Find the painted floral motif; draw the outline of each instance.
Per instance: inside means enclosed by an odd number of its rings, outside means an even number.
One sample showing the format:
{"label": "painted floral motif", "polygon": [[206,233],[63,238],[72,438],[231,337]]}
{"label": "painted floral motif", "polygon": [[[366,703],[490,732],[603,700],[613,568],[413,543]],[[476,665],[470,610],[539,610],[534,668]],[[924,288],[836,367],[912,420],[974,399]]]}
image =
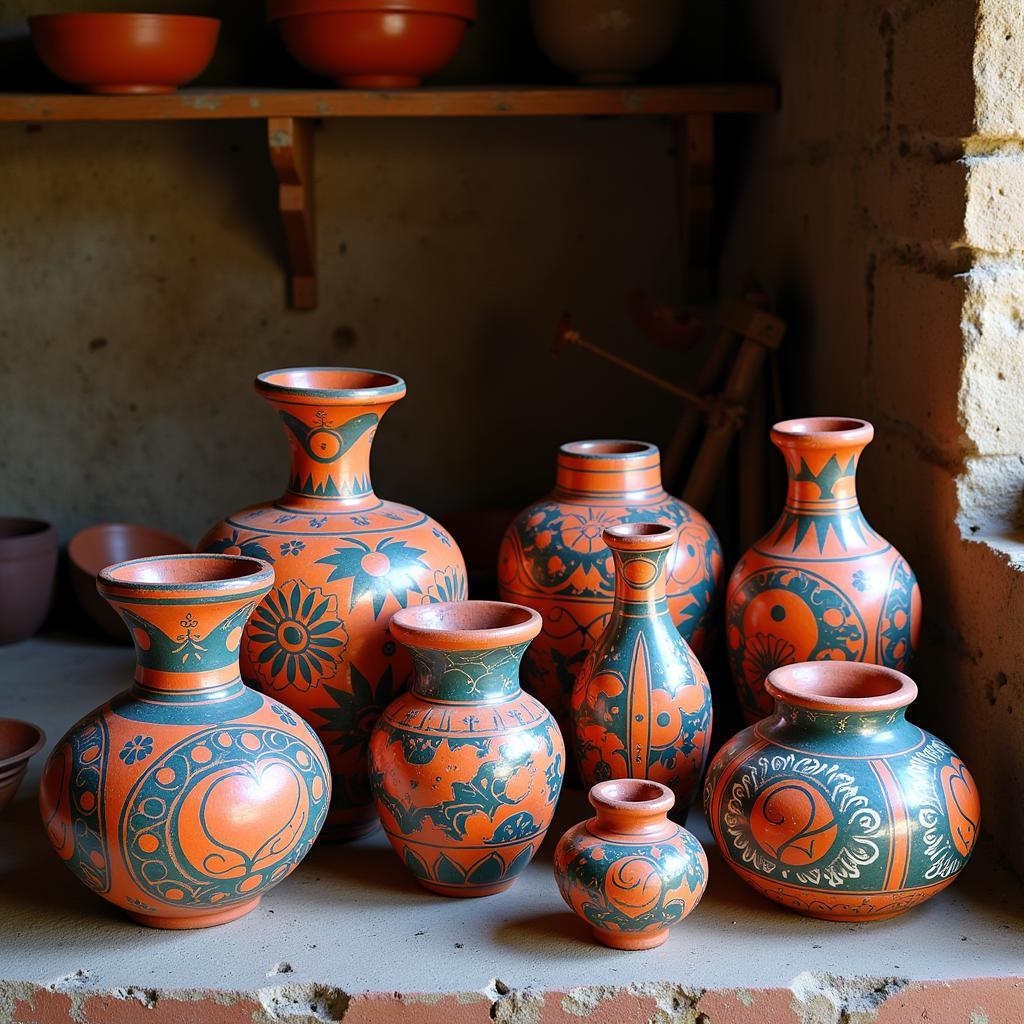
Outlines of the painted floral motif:
{"label": "painted floral motif", "polygon": [[763,679],[777,667],[795,662],[796,649],[792,643],[771,634],[757,633],[747,642],[743,658],[743,668],[750,678]]}
{"label": "painted floral motif", "polygon": [[456,566],[450,565],[442,569],[433,571],[433,582],[425,589],[424,596],[427,603],[438,603],[465,600],[467,595],[466,577]]}
{"label": "painted floral motif", "polygon": [[348,547],[336,547],[333,553],[317,560],[317,564],[333,566],[327,582],[350,578],[353,582],[349,611],[365,596],[370,595],[375,619],[379,617],[389,595],[402,607],[406,606],[409,593],[422,593],[416,572],[430,569],[422,557],[426,554],[425,550],[409,546],[405,541],[385,537],[373,547],[352,536],[347,539]]}
{"label": "painted floral motif", "polygon": [[853,573],[852,582],[854,588],[863,593],[869,589],[871,584],[869,579],[865,571],[858,569]]}
{"label": "painted floral motif", "polygon": [[322,680],[334,677],[349,641],[348,632],[338,613],[337,597],[317,587],[310,587],[301,580],[291,580],[272,591],[253,614],[248,634],[260,680],[269,690],[283,690],[292,687],[305,691],[317,686]]}
{"label": "painted floral motif", "polygon": [[297,718],[283,707],[277,704],[272,703],[270,706],[271,711],[285,724],[293,726],[297,724]]}
{"label": "painted floral motif", "polygon": [[237,529],[233,529],[224,536],[208,542],[205,546],[209,552],[214,553],[260,558],[267,561],[274,562],[273,556],[261,542],[268,538],[269,534],[241,534]]}
{"label": "painted floral motif", "polygon": [[349,664],[350,681],[348,690],[326,684],[323,688],[332,701],[334,705],[313,708],[311,712],[324,722],[320,730],[324,736],[326,745],[344,752],[363,746],[367,743],[370,730],[384,709],[396,695],[392,668],[389,664],[374,685],[354,664]]}
{"label": "painted floral motif", "polygon": [[304,542],[300,540],[292,540],[284,542],[280,546],[280,551],[282,556],[289,556],[287,555],[297,556],[304,550],[306,546]]}
{"label": "painted floral motif", "polygon": [[143,761],[153,753],[153,737],[145,736],[140,734],[130,740],[126,741],[119,754],[119,758],[128,766]]}

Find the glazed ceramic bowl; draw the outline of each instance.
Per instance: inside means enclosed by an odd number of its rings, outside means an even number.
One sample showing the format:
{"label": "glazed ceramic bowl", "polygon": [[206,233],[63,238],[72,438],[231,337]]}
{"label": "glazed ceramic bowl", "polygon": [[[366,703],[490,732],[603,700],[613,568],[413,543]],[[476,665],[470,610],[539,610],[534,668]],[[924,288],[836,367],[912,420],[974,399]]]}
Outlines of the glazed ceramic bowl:
{"label": "glazed ceramic bowl", "polygon": [[680,24],[680,0],[532,0],[532,20],[535,37],[540,47],[551,62],[589,84],[612,84],[631,80],[666,57],[671,48]]}
{"label": "glazed ceramic bowl", "polygon": [[42,521],[17,517],[0,519],[0,644],[18,641],[33,635],[42,625],[52,605],[54,595],[58,552],[57,536],[52,526]]}
{"label": "glazed ceramic bowl", "polygon": [[131,13],[70,13],[33,16],[28,19],[35,48],[40,58],[52,73],[66,82],[97,94],[147,94],[170,93],[197,77],[206,69],[214,54],[220,23],[218,19],[196,16]]}
{"label": "glazed ceramic bowl", "polygon": [[270,20],[278,23],[285,44],[294,59],[312,73],[332,78],[339,86],[370,89],[392,89],[418,87],[423,78],[441,71],[456,54],[466,28],[476,18],[476,0],[270,0],[267,8]]}
{"label": "glazed ceramic bowl", "polygon": [[145,526],[125,523],[104,523],[86,528],[74,535],[68,545],[71,581],[79,603],[93,623],[111,638],[126,643],[130,642],[130,636],[120,617],[98,593],[96,587],[96,578],[101,571],[110,565],[139,558],[188,553],[193,550],[186,542],[175,536]]}
{"label": "glazed ceramic bowl", "polygon": [[14,719],[5,718],[0,720],[0,813],[12,802],[24,776],[30,759],[41,750],[45,742],[45,735],[42,730],[30,723]]}

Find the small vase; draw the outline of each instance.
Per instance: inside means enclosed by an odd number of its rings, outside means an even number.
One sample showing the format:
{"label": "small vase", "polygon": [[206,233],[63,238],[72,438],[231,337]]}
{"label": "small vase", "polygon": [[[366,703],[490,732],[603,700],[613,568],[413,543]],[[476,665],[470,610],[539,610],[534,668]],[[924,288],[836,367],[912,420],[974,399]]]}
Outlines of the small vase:
{"label": "small vase", "polygon": [[666,562],[676,542],[677,529],[660,524],[636,523],[607,528],[602,536],[615,561],[616,592],[610,620],[578,674],[572,696],[573,744],[582,780],[587,787],[611,779],[647,779],[665,784],[673,791],[681,819],[685,818],[700,782],[708,752],[712,721],[712,702],[709,684],[701,665],[673,625],[666,596]]}
{"label": "small vase", "polygon": [[412,668],[409,656],[394,643],[386,629],[391,613],[410,604],[463,600],[466,596],[466,567],[452,537],[430,517],[409,507],[377,498],[371,485],[369,469],[371,447],[381,416],[407,393],[404,382],[394,375],[368,370],[337,368],[301,368],[267,372],[257,378],[255,390],[275,408],[290,442],[292,462],[288,488],[282,499],[244,509],[213,528],[200,543],[201,550],[258,557],[274,563],[277,583],[247,626],[240,659],[245,682],[289,706],[313,725],[329,753],[335,792],[323,838],[347,841],[377,828],[366,768],[366,752],[370,731],[383,708],[406,687]]}
{"label": "small vase", "polygon": [[564,751],[561,734],[545,706],[519,689],[519,667],[523,652],[541,628],[540,616],[528,608],[495,602],[472,601],[410,608],[396,613],[391,620],[392,633],[411,653],[416,670],[411,690],[387,707],[370,740],[370,771],[373,791],[383,826],[397,854],[425,889],[447,896],[484,896],[507,889],[533,858],[549,827],[562,784]]}
{"label": "small vase", "polygon": [[596,816],[569,829],[558,842],[554,857],[554,876],[566,904],[591,927],[597,941],[609,947],[627,950],[643,950],[659,946],[667,940],[669,927],[690,915],[702,897],[707,881],[707,858],[701,845],[691,833],[670,821],[667,816],[675,800],[671,791],[659,783],[637,780],[617,780],[596,784],[588,794]]}
{"label": "small vase", "polygon": [[668,605],[672,621],[699,658],[706,649],[708,627],[724,567],[719,541],[707,520],[687,504],[667,494],[662,487],[659,450],[652,444],[630,441],[583,441],[563,445],[558,454],[556,485],[550,496],[521,511],[505,533],[499,556],[498,582],[501,599],[531,606],[542,615],[545,627],[524,658],[523,682],[526,689],[547,705],[567,736],[571,734],[570,701],[576,674],[611,616],[615,590],[614,561],[602,537],[605,528],[623,523],[658,522],[677,528],[678,543],[666,563]]}
{"label": "small vase", "polygon": [[809,418],[781,422],[772,427],[771,438],[785,458],[789,485],[782,515],[772,529],[741,557],[729,581],[726,605],[727,645],[733,678],[744,715],[749,723],[771,712],[773,703],[763,684],[768,673],[779,666],[806,661],[837,660],[869,662],[897,669],[908,667],[917,643],[921,613],[920,593],[913,572],[898,551],[871,528],[861,512],[856,493],[856,472],[861,454],[874,435],[872,426],[863,420],[839,418]]}
{"label": "small vase", "polygon": [[180,554],[111,565],[98,575],[98,590],[120,614],[135,642],[137,661],[134,685],[82,719],[58,743],[44,767],[39,804],[49,838],[60,857],[85,885],[144,925],[172,929],[209,927],[239,918],[255,908],[263,894],[287,876],[310,849],[328,813],[330,777],[325,753],[313,730],[287,709],[245,686],[239,675],[238,655],[244,624],[273,584],[273,567],[256,559]]}
{"label": "small vase", "polygon": [[776,701],[773,715],[742,731],[719,751],[709,769],[704,795],[706,817],[724,858],[740,877],[764,896],[808,916],[840,921],[878,920],[894,916],[920,904],[951,883],[967,863],[978,836],[980,813],[978,792],[966,766],[947,745],[905,719],[906,709],[918,695],[915,683],[901,672],[878,666],[834,661],[786,666],[770,673],[766,689]]}

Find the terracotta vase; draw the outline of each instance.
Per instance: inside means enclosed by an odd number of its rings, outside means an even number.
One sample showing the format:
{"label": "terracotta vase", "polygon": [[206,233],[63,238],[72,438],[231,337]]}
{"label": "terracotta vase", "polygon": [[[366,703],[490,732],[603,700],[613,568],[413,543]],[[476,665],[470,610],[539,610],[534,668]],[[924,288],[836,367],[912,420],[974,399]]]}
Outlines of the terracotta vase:
{"label": "terracotta vase", "polygon": [[712,702],[709,684],[702,667],[673,624],[666,595],[666,564],[676,542],[676,528],[662,524],[634,523],[607,528],[603,536],[615,562],[616,591],[610,621],[579,672],[572,695],[573,745],[582,780],[587,787],[611,779],[648,779],[667,785],[673,792],[683,821],[697,792],[708,753],[712,721]]}
{"label": "terracotta vase", "polygon": [[896,670],[866,664],[823,662],[786,666],[770,673],[766,688],[775,700],[774,714],[741,732],[716,754],[708,773],[704,795],[707,819],[724,858],[740,877],[763,895],[805,915],[839,921],[876,920],[895,916],[927,900],[953,881],[965,865],[977,840],[980,817],[979,795],[967,767],[947,745],[905,719],[906,709],[918,695],[914,681]]}
{"label": "terracotta vase", "polygon": [[50,524],[38,520],[12,517],[0,517],[0,644],[17,642],[35,634],[45,621],[54,601],[58,559],[58,541],[56,532]]}
{"label": "terracotta vase", "polygon": [[558,842],[554,856],[554,876],[564,900],[575,913],[590,926],[598,942],[617,949],[638,950],[654,948],[666,942],[669,927],[687,917],[701,900],[707,881],[707,858],[701,845],[691,833],[670,821],[667,816],[675,800],[670,789],[658,783],[639,780],[615,780],[598,784],[590,790],[589,799],[597,815],[569,829]]}
{"label": "terracotta vase", "polygon": [[134,685],[82,719],[57,743],[44,769],[39,802],[48,837],[60,857],[85,885],[144,925],[172,929],[208,927],[236,919],[254,909],[263,894],[287,876],[310,849],[326,817],[330,796],[330,776],[325,752],[312,729],[283,706],[246,687],[239,676],[238,653],[244,624],[273,584],[273,567],[257,559],[196,555],[177,555],[131,561],[109,567],[100,574],[97,588],[117,610],[134,638],[137,660]]}
{"label": "terracotta vase", "polygon": [[917,643],[921,614],[920,594],[914,574],[899,552],[870,527],[861,511],[856,494],[856,472],[862,451],[873,438],[873,426],[862,420],[843,418],[806,418],[777,423],[770,436],[785,458],[789,486],[782,514],[771,530],[745,553],[730,576],[726,604],[727,646],[735,686],[748,723],[770,713],[773,704],[763,685],[767,674],[778,666],[805,661],[840,660],[871,662],[900,670],[908,666]]}
{"label": "terracotta vase", "polygon": [[292,462],[288,489],[282,498],[246,508],[213,528],[200,543],[203,550],[260,557],[275,564],[276,585],[247,626],[240,659],[244,681],[296,710],[313,725],[329,753],[335,793],[323,836],[330,840],[351,839],[377,828],[366,767],[366,752],[370,731],[380,712],[404,689],[413,669],[408,655],[396,645],[386,629],[391,613],[410,604],[463,600],[467,596],[464,560],[451,536],[425,513],[376,497],[369,475],[370,448],[381,416],[407,392],[403,380],[390,374],[358,369],[307,368],[271,371],[257,377],[256,391],[276,409],[291,444]]}
{"label": "terracotta vase", "polygon": [[374,795],[383,826],[397,854],[425,889],[447,896],[485,896],[507,889],[528,865],[550,826],[562,782],[565,749],[557,725],[542,704],[519,689],[519,667],[523,652],[541,628],[540,616],[528,608],[496,602],[472,601],[415,607],[396,612],[391,621],[392,634],[411,652],[416,669],[412,689],[389,706],[371,736],[369,761]]}
{"label": "terracotta vase", "polygon": [[709,624],[724,566],[719,541],[707,520],[687,504],[667,494],[661,485],[660,454],[655,445],[631,441],[582,441],[563,445],[558,454],[555,490],[547,497],[522,511],[505,532],[499,555],[498,582],[501,599],[531,606],[543,615],[544,629],[524,658],[523,686],[549,706],[566,735],[571,735],[570,702],[575,678],[587,654],[610,620],[615,592],[614,563],[603,537],[605,528],[625,523],[660,522],[678,529],[678,543],[666,560],[668,606],[672,621],[699,658],[705,652]]}

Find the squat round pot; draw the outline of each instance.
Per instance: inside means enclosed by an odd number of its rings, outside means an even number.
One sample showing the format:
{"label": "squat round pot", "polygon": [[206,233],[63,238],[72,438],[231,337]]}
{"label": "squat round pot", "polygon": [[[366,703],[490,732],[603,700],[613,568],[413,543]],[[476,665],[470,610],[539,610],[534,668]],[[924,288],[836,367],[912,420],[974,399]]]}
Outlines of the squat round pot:
{"label": "squat round pot", "polygon": [[357,838],[379,826],[369,787],[366,753],[371,728],[382,710],[404,689],[412,673],[412,660],[387,631],[391,614],[407,605],[463,600],[466,596],[466,569],[461,553],[448,532],[423,512],[376,496],[370,478],[371,445],[383,414],[406,394],[405,381],[392,374],[364,369],[315,367],[270,371],[257,377],[256,390],[276,411],[290,443],[292,462],[287,491],[279,500],[257,504],[232,515],[211,530],[200,543],[201,550],[261,558],[274,564],[276,584],[248,623],[241,648],[242,676],[247,683],[292,708],[315,727],[331,758],[334,797],[323,838],[335,841]]}
{"label": "squat round pot", "polygon": [[917,696],[916,683],[898,671],[869,664],[822,662],[786,666],[770,673],[766,688],[775,701],[775,713],[738,734],[714,757],[705,783],[704,800],[708,823],[727,864],[746,882],[767,898],[808,916],[839,921],[877,920],[892,917],[920,904],[953,882],[967,862],[978,838],[980,811],[978,791],[966,765],[946,744],[906,720],[905,711]]}
{"label": "squat round pot", "polygon": [[48,523],[28,518],[0,517],[0,644],[16,642],[34,635],[43,624],[53,604],[58,560],[58,540],[55,530]]}
{"label": "squat round pot", "polygon": [[547,705],[567,736],[571,734],[570,704],[574,683],[582,664],[611,618],[615,594],[615,562],[603,538],[604,529],[622,524],[657,522],[677,529],[677,541],[665,560],[666,588],[670,620],[699,659],[707,647],[709,623],[723,571],[722,549],[710,524],[698,511],[666,493],[662,485],[659,450],[655,445],[638,441],[590,440],[564,444],[558,453],[555,488],[549,496],[523,510],[507,528],[499,553],[498,582],[501,599],[527,605],[541,613],[544,628],[524,658],[523,686]]}
{"label": "squat round pot", "polygon": [[558,842],[554,856],[554,875],[562,897],[572,910],[591,927],[596,940],[609,947],[626,950],[642,950],[657,947],[667,940],[669,927],[686,918],[699,903],[707,883],[707,859],[701,844],[692,834],[666,817],[675,800],[671,790],[659,783],[640,780],[615,780],[596,784],[588,795],[597,815],[569,829]]}
{"label": "squat round pot", "polygon": [[177,555],[131,561],[108,567],[99,576],[97,588],[118,611],[132,635],[137,659],[134,684],[74,725],[56,745],[44,768],[40,790],[40,809],[51,844],[69,868],[85,885],[142,924],[166,929],[203,928],[234,920],[254,909],[263,894],[287,876],[310,849],[326,817],[331,794],[327,758],[313,730],[283,706],[246,687],[239,676],[238,655],[244,624],[273,584],[273,567],[257,559],[204,555]]}
{"label": "squat round pot", "polygon": [[899,670],[909,667],[917,642],[921,618],[921,597],[914,573],[899,552],[870,526],[861,510],[856,489],[856,474],[861,455],[875,433],[869,422],[850,418],[821,417],[784,421],[773,426],[770,437],[785,459],[789,485],[783,510],[776,524],[742,556],[731,575],[726,596],[726,640],[733,681],[748,723],[772,712],[772,696],[765,691],[764,679],[774,668],[799,662],[837,660],[874,663]]}
{"label": "squat round pot", "polygon": [[372,788],[384,830],[398,855],[425,889],[447,896],[485,896],[507,889],[532,860],[550,825],[562,784],[565,748],[557,726],[546,708],[519,688],[519,666],[523,652],[541,628],[539,615],[528,608],[496,602],[472,601],[414,607],[394,613],[391,632],[410,651],[416,668],[412,688],[388,707],[373,730],[369,754]]}

